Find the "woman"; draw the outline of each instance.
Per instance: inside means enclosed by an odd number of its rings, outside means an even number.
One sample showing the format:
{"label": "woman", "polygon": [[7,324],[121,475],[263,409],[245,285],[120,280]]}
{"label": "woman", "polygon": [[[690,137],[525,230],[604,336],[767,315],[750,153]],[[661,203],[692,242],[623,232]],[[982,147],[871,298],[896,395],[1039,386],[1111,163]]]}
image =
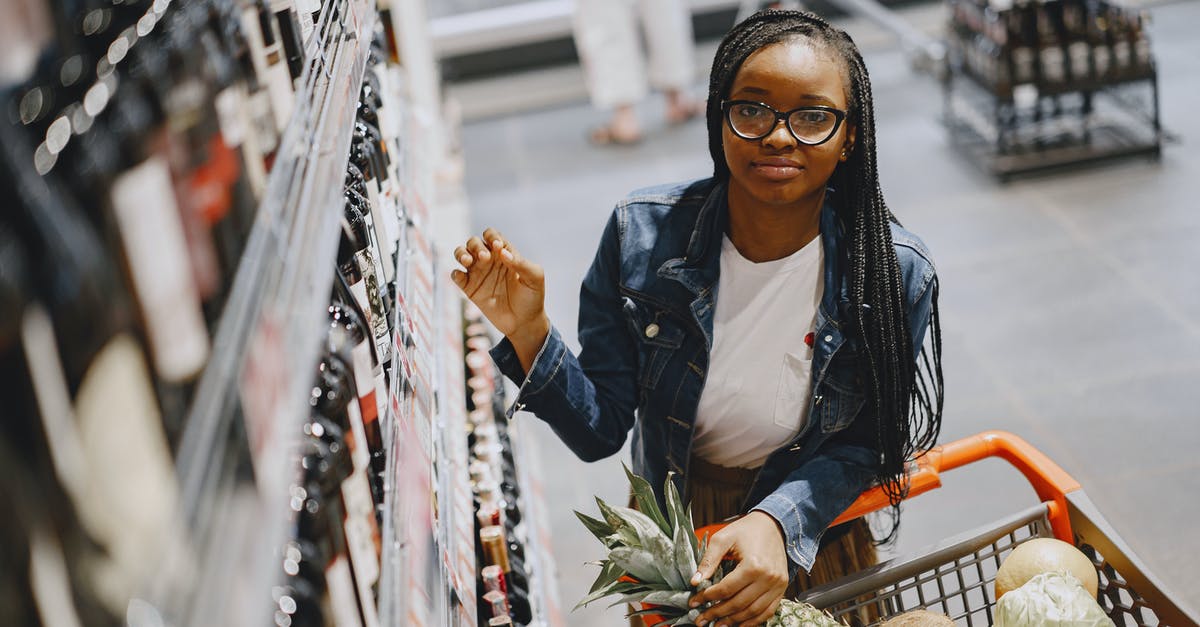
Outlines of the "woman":
{"label": "woman", "polygon": [[[874,120],[869,79],[860,55],[847,34],[806,12],[766,11],[748,18],[727,34],[714,59],[707,110],[713,178],[635,192],[616,206],[581,290],[578,358],[570,353],[543,311],[543,271],[492,228],[454,251],[462,266],[451,277],[505,336],[492,353],[501,371],[522,386],[514,407],[538,414],[585,461],[616,454],[633,428],[633,468],[659,490],[669,472],[692,504],[699,525],[742,515],[712,537],[693,582],[710,577],[722,557],[738,562],[726,577],[693,601],[721,601],[702,613],[699,623],[754,625],[769,619],[792,579],[796,590],[866,566],[874,560],[870,532],[862,521],[825,534],[827,526],[872,482],[884,484],[896,510],[904,491],[895,480],[916,451],[933,445],[940,427],[942,384],[934,270],[922,241],[898,225],[883,201],[876,169]],[[932,324],[930,352],[920,349]]]}

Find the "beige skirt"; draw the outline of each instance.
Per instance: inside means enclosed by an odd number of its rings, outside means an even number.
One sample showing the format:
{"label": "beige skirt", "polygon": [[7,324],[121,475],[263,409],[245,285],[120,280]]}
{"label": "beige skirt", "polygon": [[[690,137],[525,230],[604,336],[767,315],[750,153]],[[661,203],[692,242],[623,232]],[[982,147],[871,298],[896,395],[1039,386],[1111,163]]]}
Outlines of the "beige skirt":
{"label": "beige skirt", "polygon": [[[692,458],[686,480],[694,524],[697,528],[729,520],[745,513],[740,509],[753,483],[758,471],[754,469],[727,468]],[[838,535],[820,549],[810,573],[801,569],[793,579],[786,593],[787,598],[796,598],[800,592],[862,570],[877,563],[877,554],[869,526],[864,518],[827,531],[827,536]],[[643,627],[644,623],[637,616],[630,620],[631,627]]]}

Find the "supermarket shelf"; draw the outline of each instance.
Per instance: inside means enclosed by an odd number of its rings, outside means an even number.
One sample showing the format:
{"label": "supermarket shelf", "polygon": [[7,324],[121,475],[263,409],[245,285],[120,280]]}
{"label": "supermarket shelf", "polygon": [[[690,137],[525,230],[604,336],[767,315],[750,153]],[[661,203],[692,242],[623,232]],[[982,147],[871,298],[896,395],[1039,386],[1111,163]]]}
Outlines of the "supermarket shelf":
{"label": "supermarket shelf", "polygon": [[[189,555],[164,556],[165,568],[187,571],[188,590],[168,589],[151,582],[147,596],[172,624],[267,624],[270,608],[259,595],[277,578],[276,547],[281,546],[287,521],[288,459],[307,409],[306,399],[317,357],[336,257],[339,196],[348,159],[352,125],[376,13],[373,0],[344,0],[328,5],[306,49],[306,64],[295,97],[295,110],[281,140],[258,213],[215,336],[212,355],[198,383],[176,460],[185,520],[193,533]],[[248,444],[253,473],[239,466]]]}

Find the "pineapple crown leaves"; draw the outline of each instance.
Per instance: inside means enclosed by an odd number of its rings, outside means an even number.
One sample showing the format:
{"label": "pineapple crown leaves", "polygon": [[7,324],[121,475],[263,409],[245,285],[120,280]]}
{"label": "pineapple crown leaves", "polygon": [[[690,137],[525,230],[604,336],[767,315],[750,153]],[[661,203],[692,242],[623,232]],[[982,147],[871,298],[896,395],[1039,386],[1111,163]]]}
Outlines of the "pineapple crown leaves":
{"label": "pineapple crown leaves", "polygon": [[575,515],[596,538],[604,542],[606,538],[614,533],[613,527],[604,521],[596,519],[575,510]]}
{"label": "pineapple crown leaves", "polygon": [[606,596],[631,594],[637,592],[647,593],[652,591],[669,589],[664,584],[650,585],[639,582],[619,581],[615,581],[605,586],[601,587],[590,593],[578,602],[574,609],[578,609]]}
{"label": "pineapple crown leaves", "polygon": [[[599,498],[595,499],[602,518],[598,519],[576,512],[578,519],[607,547],[607,558],[598,562],[602,569],[587,595],[576,607],[581,607],[606,596],[618,596],[617,604],[637,602],[655,605],[653,613],[665,619],[664,625],[689,624],[695,620],[694,612],[686,605],[697,588],[690,585],[690,578],[695,573],[699,559],[708,544],[707,533],[701,540],[696,537],[691,511],[683,502],[674,482],[674,475],[668,475],[663,490],[666,511],[660,508],[650,484],[626,468],[636,509],[613,506]],[[721,573],[719,568],[713,580],[702,582],[698,589],[703,589],[720,579]],[[626,575],[637,581],[622,580]]]}
{"label": "pineapple crown leaves", "polygon": [[634,498],[639,510],[647,514],[667,536],[672,536],[672,526],[664,517],[658,506],[652,487],[648,481],[633,472],[623,463],[621,464],[629,480]]}

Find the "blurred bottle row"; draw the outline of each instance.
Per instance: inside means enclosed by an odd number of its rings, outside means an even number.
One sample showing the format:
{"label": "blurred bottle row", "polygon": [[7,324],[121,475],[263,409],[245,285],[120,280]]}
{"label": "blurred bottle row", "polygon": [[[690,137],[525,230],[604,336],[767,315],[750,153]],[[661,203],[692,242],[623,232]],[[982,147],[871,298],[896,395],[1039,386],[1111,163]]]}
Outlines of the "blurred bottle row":
{"label": "blurred bottle row", "polygon": [[300,478],[289,489],[293,518],[290,537],[283,551],[283,583],[272,591],[276,626],[378,626],[379,583],[383,544],[385,471],[387,467],[384,434],[392,377],[404,377],[402,370],[392,367],[398,318],[395,314],[399,232],[402,215],[399,201],[398,136],[386,131],[400,125],[387,101],[383,65],[386,51],[381,38],[375,39],[359,98],[345,179],[341,231],[326,340],[309,400],[312,412],[303,427],[304,438],[299,455]]}
{"label": "blurred bottle row", "polygon": [[479,626],[528,625],[534,620],[530,597],[530,573],[526,552],[528,531],[524,521],[520,486],[515,466],[516,460],[507,426],[504,391],[487,351],[491,343],[483,323],[475,322],[466,326],[467,372],[467,396],[470,461],[468,469],[473,493],[476,517],[477,617]]}
{"label": "blurred bottle row", "polygon": [[1043,91],[1094,90],[1111,83],[1152,76],[1154,67],[1144,14],[1103,0],[1047,0],[1043,1],[949,0],[950,15],[949,42],[952,57],[970,74],[998,95],[1010,96],[1015,86],[1032,85]]}
{"label": "blurred bottle row", "polygon": [[[0,526],[0,625],[114,625],[126,622],[131,600],[160,569],[164,548],[184,538],[174,464],[200,377],[218,349],[213,343],[299,93],[311,40],[341,21],[347,0],[9,0],[4,7],[29,31],[8,52],[31,60],[19,73],[6,66],[0,80],[0,198],[0,364],[5,404],[0,435],[1,499],[14,509]],[[380,422],[388,397],[401,221],[398,116],[383,67],[396,56],[385,19],[376,31],[357,105],[345,182],[335,284],[331,293],[325,350],[317,370],[292,493],[294,524],[274,600],[278,625],[370,625],[377,594],[385,455]],[[252,474],[244,432],[236,462],[222,472]]]}

